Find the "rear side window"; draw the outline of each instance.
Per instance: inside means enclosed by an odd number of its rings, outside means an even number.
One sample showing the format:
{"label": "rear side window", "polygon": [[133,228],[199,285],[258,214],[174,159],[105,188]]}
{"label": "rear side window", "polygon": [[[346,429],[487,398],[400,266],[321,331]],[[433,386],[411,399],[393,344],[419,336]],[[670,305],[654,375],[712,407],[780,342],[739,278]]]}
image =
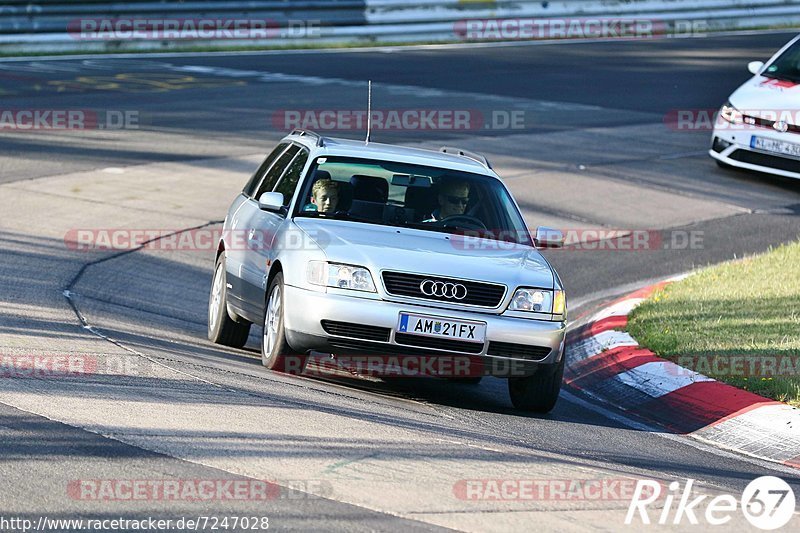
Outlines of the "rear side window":
{"label": "rear side window", "polygon": [[294,157],[299,152],[300,147],[296,145],[291,145],[276,161],[267,172],[254,197],[257,199],[264,193],[273,191],[279,179],[287,167]]}
{"label": "rear side window", "polygon": [[271,152],[250,179],[243,189],[244,194],[250,197],[254,196],[257,189],[258,185],[265,174],[273,163],[287,147],[290,143],[281,143]]}
{"label": "rear side window", "polygon": [[297,155],[288,167],[274,191],[284,194],[284,206],[288,206],[291,201],[301,175],[309,156],[308,150],[302,149]]}

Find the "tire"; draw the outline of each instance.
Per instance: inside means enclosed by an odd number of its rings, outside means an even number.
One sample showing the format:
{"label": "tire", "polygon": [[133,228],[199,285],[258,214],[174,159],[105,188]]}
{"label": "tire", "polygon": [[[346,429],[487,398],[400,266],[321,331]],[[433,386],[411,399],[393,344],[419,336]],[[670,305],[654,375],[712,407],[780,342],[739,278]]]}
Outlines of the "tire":
{"label": "tire", "polygon": [[721,161],[715,159],[715,161],[718,167],[722,169],[728,170],[732,170],[735,168],[730,165]]}
{"label": "tire", "polygon": [[286,339],[284,327],[284,291],[283,274],[280,272],[275,275],[269,286],[265,301],[264,321],[261,347],[262,359],[262,364],[271,370],[293,374],[302,374],[306,361],[306,356],[297,352],[291,348]]}
{"label": "tire", "polygon": [[209,298],[208,321],[208,338],[214,343],[236,348],[242,348],[247,342],[251,323],[246,321],[238,322],[232,319],[227,310],[227,290],[224,253],[219,256],[216,264]]}
{"label": "tire", "polygon": [[508,387],[512,403],[517,409],[539,413],[548,413],[553,409],[558,399],[564,371],[565,357],[564,355],[558,364],[540,367],[533,376],[521,378],[509,378]]}

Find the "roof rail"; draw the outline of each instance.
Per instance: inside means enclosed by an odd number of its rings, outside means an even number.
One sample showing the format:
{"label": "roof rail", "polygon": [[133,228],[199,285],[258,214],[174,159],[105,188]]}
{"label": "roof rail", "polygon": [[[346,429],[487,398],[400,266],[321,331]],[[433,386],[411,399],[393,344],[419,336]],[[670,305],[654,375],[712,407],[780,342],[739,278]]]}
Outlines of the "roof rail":
{"label": "roof rail", "polygon": [[295,135],[300,136],[308,136],[316,138],[316,146],[320,147],[324,147],[324,138],[316,132],[309,130],[299,129],[295,129],[290,133],[290,137]]}
{"label": "roof rail", "polygon": [[477,153],[462,149],[453,147],[443,146],[439,151],[443,153],[457,155],[469,158],[481,164],[487,168],[492,169],[491,165],[485,156]]}

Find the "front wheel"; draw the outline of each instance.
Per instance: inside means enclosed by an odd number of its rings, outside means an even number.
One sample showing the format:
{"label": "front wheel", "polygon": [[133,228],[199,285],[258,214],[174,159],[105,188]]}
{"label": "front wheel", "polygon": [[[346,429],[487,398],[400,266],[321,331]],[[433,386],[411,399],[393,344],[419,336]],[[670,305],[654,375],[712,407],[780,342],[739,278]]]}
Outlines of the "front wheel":
{"label": "front wheel", "polygon": [[219,256],[217,261],[209,299],[208,312],[208,339],[215,343],[236,348],[241,348],[247,343],[251,322],[238,322],[232,319],[227,310],[227,289],[225,260],[224,253]]}
{"label": "front wheel", "polygon": [[268,288],[264,316],[262,343],[262,364],[270,370],[295,374],[301,374],[305,366],[306,356],[298,353],[291,348],[286,339],[284,325],[284,290],[283,275],[279,272],[273,279]]}
{"label": "front wheel", "polygon": [[509,378],[508,384],[511,401],[515,408],[522,410],[540,413],[548,413],[553,409],[559,396],[564,371],[565,355],[562,355],[561,361],[555,365],[541,366],[534,375],[521,378]]}

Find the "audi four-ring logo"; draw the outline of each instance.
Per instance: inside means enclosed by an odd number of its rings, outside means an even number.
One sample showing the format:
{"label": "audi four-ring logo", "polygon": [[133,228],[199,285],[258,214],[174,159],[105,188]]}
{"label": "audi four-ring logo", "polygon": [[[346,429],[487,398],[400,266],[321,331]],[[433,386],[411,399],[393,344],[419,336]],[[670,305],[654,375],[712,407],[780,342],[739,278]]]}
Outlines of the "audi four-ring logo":
{"label": "audi four-ring logo", "polygon": [[459,283],[454,283],[430,280],[429,278],[420,283],[420,289],[422,293],[427,296],[432,296],[444,298],[450,298],[458,300],[463,300],[467,295],[467,288],[463,285]]}

